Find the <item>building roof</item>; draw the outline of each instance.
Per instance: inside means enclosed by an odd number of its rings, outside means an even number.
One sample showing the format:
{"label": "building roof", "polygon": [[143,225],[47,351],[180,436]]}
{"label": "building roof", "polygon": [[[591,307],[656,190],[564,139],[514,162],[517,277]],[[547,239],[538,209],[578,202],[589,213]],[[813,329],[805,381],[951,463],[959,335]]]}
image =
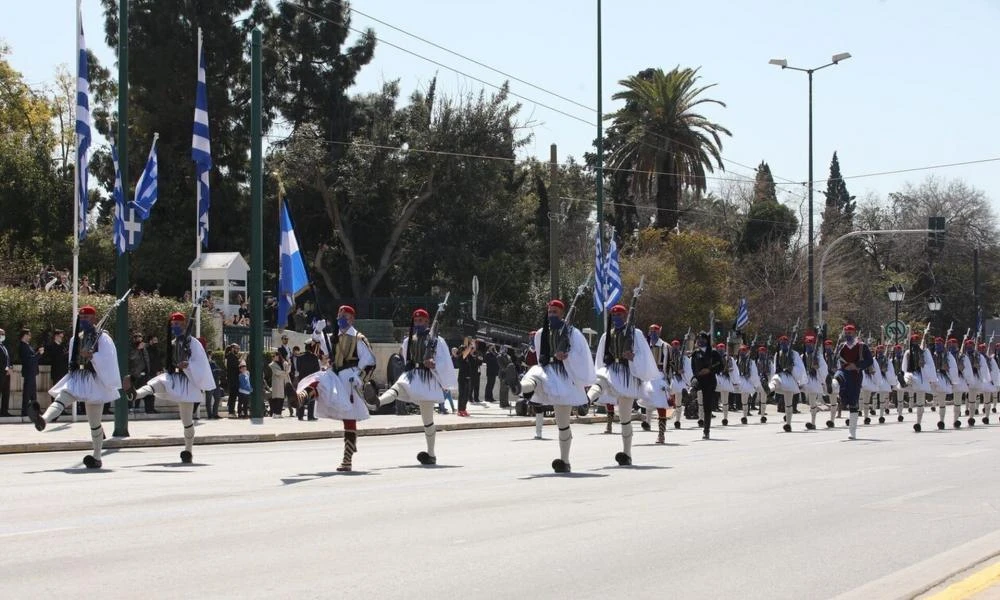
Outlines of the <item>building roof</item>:
{"label": "building roof", "polygon": [[212,253],[203,253],[189,266],[189,270],[202,269],[228,269],[235,266],[244,270],[249,270],[249,265],[239,252],[214,252]]}

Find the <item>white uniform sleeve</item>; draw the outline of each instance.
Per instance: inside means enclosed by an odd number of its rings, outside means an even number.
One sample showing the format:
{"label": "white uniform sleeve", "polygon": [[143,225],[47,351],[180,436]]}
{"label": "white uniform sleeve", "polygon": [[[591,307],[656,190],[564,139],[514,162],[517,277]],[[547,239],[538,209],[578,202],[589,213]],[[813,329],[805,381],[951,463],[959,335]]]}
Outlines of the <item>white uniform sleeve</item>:
{"label": "white uniform sleeve", "polygon": [[690,383],[693,378],[694,378],[693,369],[690,357],[685,355],[686,356],[682,356],[682,368],[684,376],[684,381],[685,385]]}
{"label": "white uniform sleeve", "polygon": [[117,390],[121,388],[122,380],[119,369],[116,346],[108,333],[102,331],[100,337],[96,352],[93,354],[92,361],[98,379],[103,387],[110,389]]}
{"label": "white uniform sleeve", "polygon": [[802,359],[798,352],[792,350],[793,360],[793,376],[796,381],[803,381],[807,375]]}
{"label": "white uniform sleeve", "polygon": [[824,382],[829,373],[829,369],[824,357],[822,356],[822,352],[818,352],[818,360],[817,377],[819,381]]}
{"label": "white uniform sleeve", "polygon": [[592,385],[596,379],[594,361],[591,357],[587,340],[579,329],[572,327],[570,334],[570,354],[564,362],[568,374],[575,384],[582,387]]}
{"label": "white uniform sleeve", "polygon": [[362,370],[368,367],[376,365],[376,360],[374,355],[366,342],[364,342],[359,339],[357,349],[359,361],[358,368]]}
{"label": "white uniform sleeve", "polygon": [[451,390],[458,390],[458,374],[453,363],[449,348],[443,337],[437,337],[437,347],[435,355],[435,369],[440,383],[444,389]]}
{"label": "white uniform sleeve", "polygon": [[923,379],[925,383],[937,383],[937,373],[934,364],[933,357],[929,349],[924,349],[924,365],[922,371]]}
{"label": "white uniform sleeve", "polygon": [[635,355],[631,362],[630,367],[631,373],[639,379],[643,381],[651,381],[655,379],[660,375],[660,371],[656,363],[651,350],[641,330],[635,329],[633,336],[633,350]]}
{"label": "white uniform sleeve", "polygon": [[605,351],[606,343],[606,333],[601,335],[596,351],[594,358],[594,366],[595,370],[603,366],[603,359]]}
{"label": "white uniform sleeve", "polygon": [[203,391],[210,391],[215,389],[215,382],[205,350],[197,339],[192,338],[190,341],[190,347],[191,355],[188,363],[188,367],[184,370],[189,380],[199,389]]}

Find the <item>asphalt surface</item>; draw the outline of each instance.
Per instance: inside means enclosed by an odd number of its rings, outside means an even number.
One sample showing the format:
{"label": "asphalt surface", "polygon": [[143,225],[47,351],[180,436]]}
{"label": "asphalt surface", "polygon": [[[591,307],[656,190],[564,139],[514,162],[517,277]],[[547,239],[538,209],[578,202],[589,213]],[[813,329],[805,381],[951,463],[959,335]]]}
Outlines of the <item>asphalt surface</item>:
{"label": "asphalt surface", "polygon": [[194,465],[180,465],[177,448],[123,448],[107,452],[102,471],[84,471],[81,451],[0,455],[0,566],[2,597],[144,598],[431,598],[752,598],[912,597],[1000,550],[996,500],[1000,493],[994,458],[1000,447],[1000,425],[941,432],[933,430],[934,413],[929,412],[924,434],[913,434],[909,423],[862,428],[860,441],[846,441],[846,430],[782,433],[779,424],[718,427],[708,442],[694,428],[668,432],[668,446],[653,445],[655,434],[636,429],[633,468],[614,465],[621,437],[602,435],[603,425],[574,425],[573,474],[553,475],[549,465],[558,454],[555,427],[546,426],[546,440],[535,441],[532,428],[442,432],[437,436],[438,467],[418,467],[414,455],[423,448],[423,435],[362,436],[353,474],[336,474],[343,442],[335,440],[196,446]]}

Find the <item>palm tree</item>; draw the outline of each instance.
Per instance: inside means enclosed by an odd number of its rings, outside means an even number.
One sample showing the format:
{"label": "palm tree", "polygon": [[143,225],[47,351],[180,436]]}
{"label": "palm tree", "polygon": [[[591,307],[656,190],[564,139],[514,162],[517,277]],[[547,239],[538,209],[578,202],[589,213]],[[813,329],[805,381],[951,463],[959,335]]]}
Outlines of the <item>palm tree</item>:
{"label": "palm tree", "polygon": [[631,171],[630,182],[633,195],[641,201],[655,200],[656,214],[654,226],[664,229],[674,229],[678,223],[678,205],[682,189],[686,187],[701,191],[706,189],[706,173],[712,173],[716,167],[723,171],[721,134],[732,136],[729,130],[693,111],[701,104],[715,104],[725,107],[724,102],[699,96],[715,84],[698,87],[698,69],[676,67],[668,73],[658,69],[647,69],[618,83],[626,89],[615,94],[612,99],[625,101],[625,107],[606,117],[613,122],[608,130],[609,168]]}

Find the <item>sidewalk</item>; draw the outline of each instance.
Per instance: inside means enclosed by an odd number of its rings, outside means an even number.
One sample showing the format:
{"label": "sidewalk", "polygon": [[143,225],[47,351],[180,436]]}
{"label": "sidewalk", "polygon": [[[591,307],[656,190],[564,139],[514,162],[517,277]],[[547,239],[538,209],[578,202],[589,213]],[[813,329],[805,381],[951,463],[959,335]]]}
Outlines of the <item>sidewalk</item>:
{"label": "sidewalk", "polygon": [[[203,418],[196,422],[196,445],[236,443],[251,443],[338,438],[343,437],[342,421],[332,420],[302,421],[286,415],[282,418],[265,417],[261,420],[231,419],[207,420]],[[0,425],[0,454],[89,450],[91,445],[86,417],[81,416],[74,424],[70,415],[64,415],[41,432],[36,431],[31,423]],[[104,448],[127,448],[183,445],[182,428],[175,412],[129,420],[129,438],[112,438],[113,416],[105,416],[104,429],[108,437],[104,444]],[[506,409],[500,409],[496,404],[480,405],[469,404],[470,417],[459,417],[452,413],[447,415],[435,414],[435,423],[439,431],[534,426],[534,417],[518,417]],[[419,415],[406,416],[388,415],[374,415],[369,419],[358,423],[359,436],[421,433],[423,429]],[[574,417],[573,423],[604,422],[605,416],[591,413],[584,417]],[[546,418],[545,425],[554,425],[554,418]]]}

